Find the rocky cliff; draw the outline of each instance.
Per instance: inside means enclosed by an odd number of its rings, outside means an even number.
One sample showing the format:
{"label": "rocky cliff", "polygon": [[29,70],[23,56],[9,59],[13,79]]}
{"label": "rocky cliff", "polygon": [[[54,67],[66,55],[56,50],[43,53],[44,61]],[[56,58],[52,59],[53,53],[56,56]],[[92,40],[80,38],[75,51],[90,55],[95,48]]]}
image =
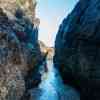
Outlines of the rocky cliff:
{"label": "rocky cliff", "polygon": [[[41,53],[39,49],[38,40],[38,32],[39,18],[38,20],[33,13],[33,18],[32,20],[22,8],[17,4],[19,2],[15,2],[18,0],[0,0],[0,41],[0,100],[22,100],[22,96],[24,100],[26,100],[26,97],[24,99],[23,95],[27,96],[26,95],[25,93],[29,93],[27,91],[36,85],[37,85],[40,80],[40,77],[37,71],[38,71],[38,62],[41,62]],[[28,9],[29,12],[34,13],[35,9],[34,4],[33,7],[33,12]],[[31,74],[32,72],[36,74],[38,77],[37,79],[34,75],[32,76]],[[30,3],[28,0],[24,0],[27,2]],[[29,100],[29,98],[27,99],[28,100]],[[26,5],[28,5],[27,3]],[[25,5],[24,6],[25,8]]]}
{"label": "rocky cliff", "polygon": [[59,28],[58,35],[57,33],[55,44],[55,55],[54,60],[55,66],[57,66],[65,83],[72,85],[72,86],[77,88],[80,92],[82,97],[81,99],[92,100],[90,99],[99,100],[100,98],[100,56],[100,14],[100,0],[79,0],[79,1],[73,10],[63,21]]}
{"label": "rocky cliff", "polygon": [[39,41],[40,49],[43,55],[44,56],[48,51],[47,60],[52,60],[54,55],[54,48],[53,47],[49,47],[45,45],[42,41]]}
{"label": "rocky cliff", "polygon": [[18,8],[22,9],[25,14],[25,16],[26,14],[28,18],[29,17],[31,21],[33,21],[34,24],[35,21],[34,20],[36,19],[35,15],[37,15],[35,13],[36,3],[37,5],[36,0],[0,0],[0,6],[6,13],[6,14],[10,16],[10,17],[13,16],[16,11],[17,8],[18,10]]}

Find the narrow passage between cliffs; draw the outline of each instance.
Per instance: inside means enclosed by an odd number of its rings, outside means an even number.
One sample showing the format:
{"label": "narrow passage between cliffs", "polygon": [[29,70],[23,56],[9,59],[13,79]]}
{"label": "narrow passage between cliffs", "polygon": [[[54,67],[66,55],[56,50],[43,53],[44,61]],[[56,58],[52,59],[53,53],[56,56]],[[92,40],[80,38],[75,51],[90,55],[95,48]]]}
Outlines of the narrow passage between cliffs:
{"label": "narrow passage between cliffs", "polygon": [[42,68],[41,70],[39,71],[43,73],[41,79],[42,77],[42,80],[38,87],[31,90],[30,92],[31,96],[31,100],[80,100],[79,95],[79,94],[76,90],[69,86],[65,86],[63,83],[58,71],[53,67],[53,62],[52,60],[48,60],[47,63],[48,72],[45,72],[44,70],[44,73]]}

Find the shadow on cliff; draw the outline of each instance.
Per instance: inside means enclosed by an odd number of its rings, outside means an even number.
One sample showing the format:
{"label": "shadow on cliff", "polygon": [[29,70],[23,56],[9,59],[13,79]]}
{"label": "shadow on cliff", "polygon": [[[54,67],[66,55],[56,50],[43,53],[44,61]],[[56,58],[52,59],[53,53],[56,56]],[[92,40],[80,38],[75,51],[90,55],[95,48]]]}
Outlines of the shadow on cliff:
{"label": "shadow on cliff", "polygon": [[100,66],[100,33],[100,12],[99,14],[100,6],[99,8],[100,1],[98,0],[79,0],[79,1],[73,10],[63,21],[59,28],[58,33],[56,37],[55,46],[55,50],[54,63],[57,67],[59,70],[64,82],[71,85],[80,91],[81,99],[86,100],[91,100],[91,99],[95,100],[99,100],[100,98]]}

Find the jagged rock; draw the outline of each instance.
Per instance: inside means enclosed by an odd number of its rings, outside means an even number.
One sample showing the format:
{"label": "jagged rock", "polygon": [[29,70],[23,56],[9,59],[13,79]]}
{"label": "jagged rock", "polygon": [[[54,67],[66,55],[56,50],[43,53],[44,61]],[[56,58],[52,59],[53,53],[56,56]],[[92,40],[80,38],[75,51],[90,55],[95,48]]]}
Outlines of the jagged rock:
{"label": "jagged rock", "polygon": [[[23,10],[19,10],[23,12],[23,13],[21,17],[15,16],[17,10],[15,5],[15,1],[17,0],[0,0],[0,39],[0,100],[21,100],[24,94],[25,96],[25,91],[28,91],[26,87],[29,87],[25,84],[29,81],[25,78],[34,79],[31,83],[31,85],[34,85],[35,81],[34,76],[30,76],[29,73],[30,72],[34,72],[35,68],[37,72],[35,72],[39,74],[37,64],[38,66],[38,62],[40,62],[42,57],[39,49],[38,40],[38,26],[35,26],[34,22],[31,21],[27,15],[23,15],[24,14]],[[8,13],[8,12],[14,17],[12,18],[10,17]],[[40,75],[38,79],[38,83],[39,85],[40,80]],[[17,32],[21,32],[22,34],[21,36],[17,34],[19,33]],[[16,8],[14,10],[13,6]],[[25,33],[26,36],[23,35]],[[13,10],[16,12],[11,11]],[[11,3],[14,3],[14,6],[13,4]],[[20,37],[22,36],[22,38]],[[25,40],[26,39],[28,40]]]}
{"label": "jagged rock", "polygon": [[59,28],[55,43],[55,55],[54,60],[55,66],[58,66],[60,72],[63,79],[65,83],[69,83],[78,89],[82,91],[80,92],[85,99],[83,100],[89,100],[93,99],[95,100],[99,100],[100,98],[99,93],[100,95],[100,60],[99,62],[100,57],[100,53],[99,49],[100,43],[100,27],[99,29],[100,23],[100,12],[99,14],[100,8],[100,0],[80,0],[71,13],[72,14],[69,14],[67,18],[65,18]]}
{"label": "jagged rock", "polygon": [[14,14],[16,11],[16,9],[20,8],[24,11],[22,12],[25,12],[25,16],[26,14],[28,18],[29,17],[32,22],[35,18],[35,10],[36,4],[36,0],[0,0],[0,6],[4,11],[4,13],[5,11],[7,15],[12,18]]}

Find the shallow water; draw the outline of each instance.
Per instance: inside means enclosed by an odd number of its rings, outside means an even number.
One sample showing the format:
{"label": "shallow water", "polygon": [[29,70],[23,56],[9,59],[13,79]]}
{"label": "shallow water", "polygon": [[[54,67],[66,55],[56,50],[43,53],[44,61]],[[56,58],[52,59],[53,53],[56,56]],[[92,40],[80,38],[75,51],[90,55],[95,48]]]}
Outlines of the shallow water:
{"label": "shallow water", "polygon": [[48,72],[43,74],[42,77],[42,81],[39,86],[39,87],[34,89],[30,91],[31,93],[31,100],[80,100],[80,96],[78,92],[74,89],[71,87],[66,85],[66,86],[63,84],[60,76],[58,72],[56,72],[58,71],[54,69],[52,61],[50,61],[46,62],[48,63],[48,67],[49,71]]}

